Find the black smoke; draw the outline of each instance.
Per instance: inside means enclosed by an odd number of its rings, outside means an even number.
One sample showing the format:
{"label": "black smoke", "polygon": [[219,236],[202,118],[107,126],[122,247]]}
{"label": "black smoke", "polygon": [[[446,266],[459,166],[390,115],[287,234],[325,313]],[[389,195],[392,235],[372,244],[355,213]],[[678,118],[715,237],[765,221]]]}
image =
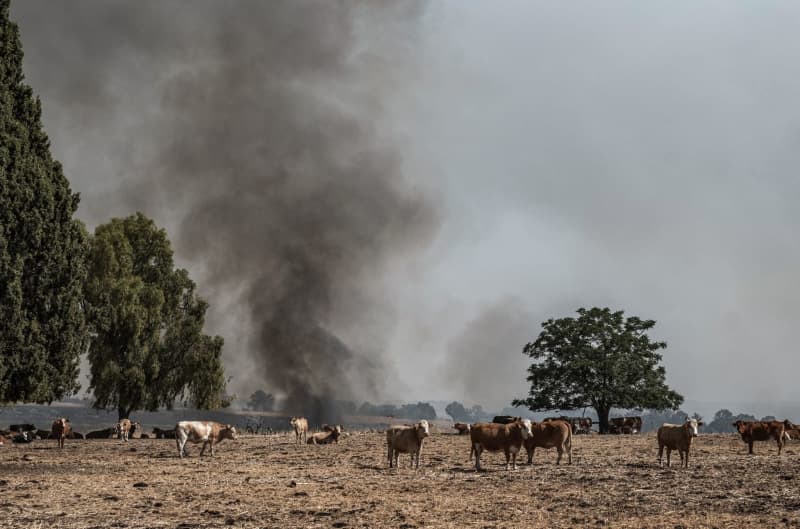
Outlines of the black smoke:
{"label": "black smoke", "polygon": [[[90,217],[98,222],[139,209],[170,226],[179,261],[188,263],[212,305],[211,325],[226,338],[229,374],[248,381],[261,380],[266,389],[286,396],[288,412],[308,414],[313,422],[337,419],[330,400],[357,397],[356,392],[374,393],[383,376],[382,332],[391,327],[391,303],[379,294],[384,267],[425,247],[438,225],[436,204],[404,175],[402,155],[380,126],[383,98],[389,95],[413,52],[413,31],[422,11],[416,2],[301,1],[239,2],[115,2],[87,0],[61,4],[37,1],[14,6],[14,13],[23,19],[23,44],[37,39],[37,53],[51,53],[48,63],[66,63],[57,72],[39,72],[41,80],[50,77],[60,88],[44,97],[62,108],[79,109],[75,133],[107,138],[113,180],[125,182],[102,192],[103,204],[90,205]],[[256,359],[254,363],[242,362],[242,354]]]}

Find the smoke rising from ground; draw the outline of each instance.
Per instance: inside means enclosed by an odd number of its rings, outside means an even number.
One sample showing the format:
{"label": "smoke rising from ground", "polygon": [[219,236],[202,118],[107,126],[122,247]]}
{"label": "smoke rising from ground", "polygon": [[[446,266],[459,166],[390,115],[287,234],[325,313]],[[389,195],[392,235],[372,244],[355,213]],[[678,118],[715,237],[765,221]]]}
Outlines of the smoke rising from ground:
{"label": "smoke rising from ground", "polygon": [[[378,22],[389,33],[399,26],[405,39],[412,35],[419,10],[413,1],[393,8],[392,3],[295,1],[275,2],[110,2],[86,1],[59,7],[41,3],[51,24],[64,24],[63,31],[85,28],[88,34],[70,34],[65,49],[89,54],[83,71],[60,72],[79,81],[65,84],[56,96],[65,105],[84,105],[88,116],[76,135],[119,117],[125,134],[110,152],[122,185],[104,194],[113,216],[139,209],[173,225],[172,236],[180,261],[194,263],[195,277],[216,306],[211,325],[226,338],[228,373],[288,398],[288,411],[310,415],[314,422],[337,419],[328,400],[375,396],[383,375],[387,303],[377,293],[381,271],[389,260],[425,247],[438,224],[434,202],[410,184],[404,173],[401,156],[376,126],[381,117],[381,91],[403,65],[403,40],[371,48],[361,40]],[[38,35],[26,30],[26,41],[44,38],[61,47],[62,34]]]}
{"label": "smoke rising from ground", "polygon": [[[499,409],[521,393],[505,384],[508,366],[526,364],[521,351],[547,318],[572,315],[580,306],[608,306],[658,321],[653,336],[669,343],[664,355],[668,383],[690,400],[771,402],[800,398],[790,367],[796,355],[800,254],[795,231],[800,224],[797,134],[800,54],[792,47],[800,6],[784,3],[675,2],[659,6],[621,0],[589,6],[554,2],[445,0],[424,5],[402,2],[199,2],[43,1],[15,1],[11,11],[21,24],[27,77],[43,101],[45,126],[74,189],[83,193],[80,215],[91,224],[141,209],[170,230],[179,263],[187,266],[211,305],[210,330],[226,337],[225,362],[233,389],[245,396],[279,375],[254,359],[264,343],[296,335],[285,373],[303,373],[310,342],[349,352],[324,355],[309,377],[317,387],[348,387],[365,398],[457,399]],[[279,309],[292,324],[271,325]],[[486,373],[477,381],[473,361]],[[353,383],[337,384],[345,371]]]}

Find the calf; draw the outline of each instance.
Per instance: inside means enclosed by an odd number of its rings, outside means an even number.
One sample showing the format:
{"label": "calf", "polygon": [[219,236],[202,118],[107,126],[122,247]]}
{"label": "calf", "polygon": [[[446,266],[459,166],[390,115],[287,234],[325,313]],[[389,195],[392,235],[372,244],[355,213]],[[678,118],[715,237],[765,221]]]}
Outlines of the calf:
{"label": "calf", "polygon": [[306,418],[302,417],[291,417],[290,423],[294,430],[296,435],[296,444],[302,444],[303,441],[307,442],[308,428],[308,422]]}
{"label": "calf", "polygon": [[514,470],[516,470],[516,459],[523,442],[531,436],[531,421],[527,419],[522,419],[508,424],[486,423],[476,423],[472,425],[470,432],[471,448],[470,459],[474,451],[476,470],[481,470],[480,459],[481,453],[485,450],[492,452],[503,451],[506,458],[506,470],[509,470],[509,461],[513,463]]}
{"label": "calf", "polygon": [[778,455],[780,455],[785,441],[785,429],[792,429],[792,423],[788,421],[743,421],[739,420],[732,424],[737,430],[744,442],[748,444],[748,454],[753,454],[753,443],[756,441],[767,441],[770,439],[775,439],[778,449]]}
{"label": "calf", "polygon": [[399,453],[410,453],[412,467],[419,468],[419,458],[424,439],[430,435],[428,420],[422,420],[412,426],[391,426],[386,430],[387,446],[387,452],[389,463],[389,467],[392,468],[393,464],[399,468]]}
{"label": "calf", "polygon": [[119,421],[116,427],[116,431],[119,439],[120,439],[128,443],[132,422],[126,418]]}
{"label": "calf", "polygon": [[539,423],[531,423],[531,433],[529,437],[523,441],[528,457],[528,464],[532,464],[535,448],[556,448],[558,453],[557,460],[557,465],[559,464],[565,451],[568,456],[568,463],[572,464],[571,454],[572,426],[569,422],[562,420],[552,420]]}
{"label": "calf", "polygon": [[64,448],[64,442],[66,438],[70,435],[71,430],[71,426],[69,420],[65,418],[59,418],[54,421],[51,428],[52,436],[57,439],[59,448]]}
{"label": "calf", "polygon": [[470,424],[466,423],[456,423],[451,427],[457,431],[459,435],[464,435],[469,434],[471,428]]}
{"label": "calf", "polygon": [[199,455],[202,457],[207,446],[210,446],[210,455],[214,456],[214,444],[218,443],[227,438],[233,440],[237,439],[237,434],[235,428],[231,425],[224,425],[211,421],[181,421],[176,424],[175,431],[177,447],[181,458],[186,455],[185,446],[188,440],[194,443],[202,442],[203,446]]}
{"label": "calf", "polygon": [[307,444],[329,444],[334,443],[338,444],[338,440],[341,435],[341,427],[337,425],[337,426],[330,430],[313,434],[312,436],[307,439]]}
{"label": "calf", "polygon": [[698,427],[703,425],[703,422],[692,418],[687,418],[683,425],[678,425],[665,423],[657,430],[657,438],[659,449],[658,461],[661,467],[664,448],[667,450],[667,468],[671,463],[670,458],[672,450],[677,450],[681,459],[681,466],[688,469],[689,452],[694,438],[698,436]]}

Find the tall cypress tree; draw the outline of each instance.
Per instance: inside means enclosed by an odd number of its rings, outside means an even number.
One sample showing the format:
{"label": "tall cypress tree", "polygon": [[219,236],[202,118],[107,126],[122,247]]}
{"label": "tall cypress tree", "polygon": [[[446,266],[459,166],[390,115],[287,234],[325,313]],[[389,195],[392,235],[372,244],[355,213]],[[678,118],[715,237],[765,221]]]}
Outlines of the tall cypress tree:
{"label": "tall cypress tree", "polygon": [[51,157],[49,140],[41,125],[41,103],[24,81],[22,66],[23,55],[17,25],[9,20],[9,0],[0,0],[0,402],[49,402],[74,393],[79,387],[77,383],[79,355],[87,350],[88,336],[82,304],[82,286],[85,275],[86,230],[73,216],[79,204],[79,196],[73,193],[59,163]]}

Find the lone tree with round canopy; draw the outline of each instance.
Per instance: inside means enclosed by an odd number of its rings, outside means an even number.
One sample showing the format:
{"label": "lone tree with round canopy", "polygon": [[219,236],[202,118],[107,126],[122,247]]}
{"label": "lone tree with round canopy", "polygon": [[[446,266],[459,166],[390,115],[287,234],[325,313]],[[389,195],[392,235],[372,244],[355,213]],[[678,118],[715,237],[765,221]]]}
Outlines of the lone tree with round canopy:
{"label": "lone tree with round canopy", "polygon": [[646,333],[655,326],[655,320],[643,320],[635,316],[625,317],[624,312],[595,307],[590,309],[581,308],[577,310],[578,317],[568,317],[548,320],[541,325],[543,329],[535,342],[526,344],[522,352],[535,360],[528,370],[527,380],[531,383],[529,397],[512,401],[513,406],[525,406],[534,411],[564,410],[591,407],[597,411],[600,433],[609,432],[609,413],[612,408],[678,409],[684,398],[665,384],[665,368],[659,364],[663,357],[658,351],[666,348],[666,342],[652,341]]}

